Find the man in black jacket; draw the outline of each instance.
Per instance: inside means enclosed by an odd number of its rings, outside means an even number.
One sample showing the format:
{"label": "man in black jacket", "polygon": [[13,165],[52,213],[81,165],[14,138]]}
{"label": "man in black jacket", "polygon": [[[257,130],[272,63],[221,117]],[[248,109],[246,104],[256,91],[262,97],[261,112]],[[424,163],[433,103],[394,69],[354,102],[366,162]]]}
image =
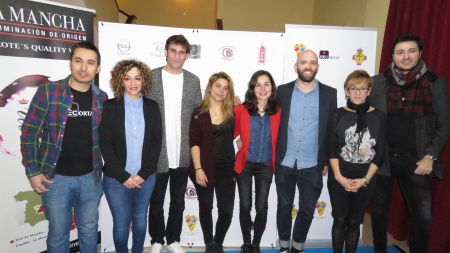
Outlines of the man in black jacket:
{"label": "man in black jacket", "polygon": [[380,253],[387,252],[386,232],[393,181],[396,176],[406,201],[411,220],[410,237],[410,253],[426,252],[432,224],[431,205],[431,178],[435,177],[439,179],[443,179],[443,169],[439,157],[442,151],[446,147],[450,134],[450,103],[447,84],[444,79],[427,69],[425,63],[421,58],[422,48],[421,38],[414,34],[406,33],[398,36],[392,46],[393,63],[382,73],[373,77],[374,83],[370,97],[370,102],[372,106],[385,112],[388,119],[387,135],[388,153],[388,159],[378,171],[377,184],[373,199],[372,227],[374,240],[375,252]]}

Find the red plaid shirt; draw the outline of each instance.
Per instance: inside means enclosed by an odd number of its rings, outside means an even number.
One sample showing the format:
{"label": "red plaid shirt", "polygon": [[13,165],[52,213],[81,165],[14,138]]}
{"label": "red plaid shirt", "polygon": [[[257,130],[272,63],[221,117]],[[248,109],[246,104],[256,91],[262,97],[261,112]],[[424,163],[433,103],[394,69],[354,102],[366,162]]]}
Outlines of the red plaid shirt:
{"label": "red plaid shirt", "polygon": [[[65,125],[68,115],[68,111],[71,106],[73,101],[73,97],[70,91],[69,81],[70,75],[65,79],[40,85],[37,90],[32,100],[26,117],[21,128],[21,150],[23,158],[22,161],[28,178],[42,173],[45,176],[50,179],[54,177],[56,164],[59,157],[64,135]],[[101,178],[102,162],[99,144],[98,128],[100,123],[103,103],[107,98],[107,94],[101,90],[92,82],[91,85],[93,94],[92,99],[92,122],[93,156],[94,174],[98,183]]]}

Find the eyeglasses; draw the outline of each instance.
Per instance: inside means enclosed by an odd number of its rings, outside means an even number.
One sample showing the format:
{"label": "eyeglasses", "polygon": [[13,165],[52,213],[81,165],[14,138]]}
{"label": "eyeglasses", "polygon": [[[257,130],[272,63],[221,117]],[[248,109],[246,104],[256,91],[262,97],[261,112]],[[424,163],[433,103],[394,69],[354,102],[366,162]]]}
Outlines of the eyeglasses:
{"label": "eyeglasses", "polygon": [[369,88],[365,87],[358,88],[354,87],[351,88],[350,89],[349,87],[348,92],[352,93],[356,93],[358,91],[361,93],[367,93],[369,90]]}

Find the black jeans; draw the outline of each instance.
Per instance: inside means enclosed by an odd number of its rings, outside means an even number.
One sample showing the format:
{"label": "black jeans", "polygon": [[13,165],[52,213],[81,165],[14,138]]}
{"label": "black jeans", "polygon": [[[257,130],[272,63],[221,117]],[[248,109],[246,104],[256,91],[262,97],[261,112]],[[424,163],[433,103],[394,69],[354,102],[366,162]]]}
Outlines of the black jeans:
{"label": "black jeans", "polygon": [[[148,223],[148,230],[151,237],[151,243],[159,243],[164,245],[164,237],[166,237],[167,243],[168,245],[176,241],[180,243],[180,236],[182,229],[183,217],[183,213],[185,206],[185,195],[188,177],[188,168],[182,167],[175,169],[169,169],[169,171],[165,173],[157,173],[156,182],[154,190],[150,200]],[[170,204],[167,223],[167,227],[165,224],[164,217],[164,202],[166,195],[166,190],[170,178]]]}
{"label": "black jeans", "polygon": [[[213,242],[222,243],[231,224],[232,220],[234,205],[236,184],[234,181],[232,173],[228,174],[215,174],[215,184],[204,187],[194,183],[197,193],[199,204],[199,219],[203,234],[205,244]],[[216,224],[215,235],[213,238],[213,224],[212,213],[214,198],[214,191],[216,194],[218,212],[218,218]]]}
{"label": "black jeans", "polygon": [[431,206],[431,178],[428,176],[413,174],[417,166],[416,163],[420,160],[416,153],[401,153],[397,154],[389,154],[389,160],[391,169],[392,177],[378,176],[377,183],[373,200],[372,229],[374,240],[375,252],[380,253],[386,252],[386,232],[393,181],[396,177],[407,204],[411,225],[409,235],[410,249],[410,253],[427,252],[429,238],[431,230],[432,221]]}
{"label": "black jeans", "polygon": [[240,201],[240,214],[239,212],[240,224],[244,243],[251,243],[251,237],[252,221],[250,212],[252,208],[252,178],[255,177],[255,206],[256,214],[254,224],[254,234],[253,245],[259,245],[266,226],[267,221],[268,199],[270,188],[272,182],[273,174],[270,162],[266,163],[255,163],[247,161],[243,170],[239,176],[237,181]]}

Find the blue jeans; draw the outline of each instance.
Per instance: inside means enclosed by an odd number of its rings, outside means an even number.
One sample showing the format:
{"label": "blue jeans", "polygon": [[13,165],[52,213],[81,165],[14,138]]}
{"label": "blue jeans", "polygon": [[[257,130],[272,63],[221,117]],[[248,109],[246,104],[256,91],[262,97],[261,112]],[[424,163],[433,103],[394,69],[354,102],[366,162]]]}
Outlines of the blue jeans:
{"label": "blue jeans", "polygon": [[116,253],[128,253],[128,242],[130,227],[131,224],[133,236],[132,251],[134,253],[142,253],[146,234],[147,224],[147,214],[149,203],[156,181],[156,173],[153,173],[144,183],[140,184],[142,188],[127,189],[125,186],[115,179],[110,177],[104,176],[103,183],[104,192],[113,217],[113,236]]}
{"label": "blue jeans", "polygon": [[272,168],[270,162],[266,163],[256,163],[247,161],[243,171],[238,175],[237,180],[240,202],[240,214],[239,212],[240,224],[244,243],[252,244],[251,237],[251,233],[252,221],[251,217],[252,201],[252,188],[253,178],[254,176],[255,188],[255,207],[256,215],[254,221],[254,234],[253,245],[259,245],[266,226],[267,221],[268,199],[273,176]]}
{"label": "blue jeans", "polygon": [[47,253],[69,253],[69,236],[72,219],[72,208],[75,221],[78,231],[78,239],[80,252],[85,253],[97,253],[98,237],[98,219],[99,215],[98,210],[100,199],[103,193],[101,182],[95,183],[93,172],[80,176],[69,176],[55,175],[53,184],[43,183],[50,190],[41,194],[42,200],[45,210],[45,216],[49,223],[47,242]]}
{"label": "blue jeans", "polygon": [[317,201],[320,196],[323,186],[322,171],[316,166],[309,168],[298,170],[296,164],[291,168],[278,164],[276,165],[275,180],[278,198],[277,211],[277,227],[279,235],[280,243],[284,242],[289,242],[291,238],[292,216],[292,210],[295,193],[295,188],[297,185],[299,193],[298,208],[298,213],[296,217],[292,234],[293,241],[299,243],[304,243],[306,239],[313,217]]}

